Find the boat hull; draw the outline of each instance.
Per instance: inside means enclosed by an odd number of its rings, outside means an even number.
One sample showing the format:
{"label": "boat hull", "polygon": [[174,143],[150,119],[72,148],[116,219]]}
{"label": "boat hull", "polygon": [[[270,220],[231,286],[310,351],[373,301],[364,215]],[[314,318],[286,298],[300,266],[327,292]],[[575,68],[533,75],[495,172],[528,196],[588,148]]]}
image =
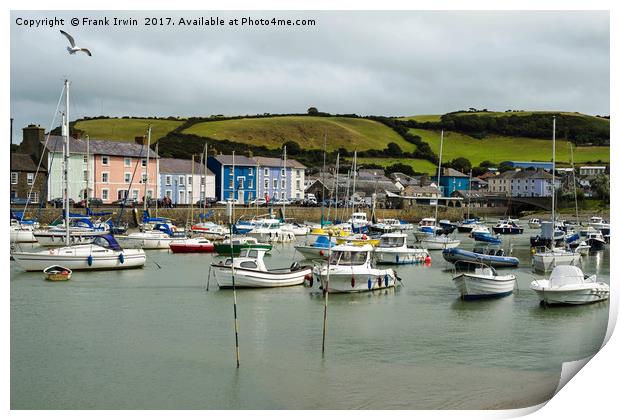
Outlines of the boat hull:
{"label": "boat hull", "polygon": [[421,245],[425,248],[429,250],[441,250],[455,248],[460,245],[460,241],[456,240],[452,240],[444,241],[441,240],[437,241],[432,238],[428,238],[421,241]]}
{"label": "boat hull", "polygon": [[[265,249],[268,253],[272,248],[272,244],[239,244],[237,245],[233,245],[232,253],[235,255],[239,254],[242,249],[250,248],[254,248]],[[221,255],[231,255],[230,244],[216,243],[218,244],[214,244],[214,248],[215,252]]]}
{"label": "boat hull", "polygon": [[430,257],[427,251],[423,249],[417,250],[412,250],[392,251],[379,249],[376,249],[374,254],[376,263],[383,264],[410,264],[423,263]]}
{"label": "boat hull", "polygon": [[594,303],[606,300],[609,298],[609,287],[588,287],[569,290],[560,288],[554,289],[536,288],[530,287],[535,291],[541,302],[551,305],[555,304],[570,305],[574,305]]}
{"label": "boat hull", "polygon": [[328,248],[316,247],[308,245],[309,246],[303,245],[296,245],[295,248],[297,252],[298,252],[307,259],[314,259],[319,258],[324,259],[328,257],[329,250]]}
{"label": "boat hull", "polygon": [[[34,232],[33,235],[41,246],[65,246],[66,233],[62,232]],[[102,231],[101,232],[77,233],[70,233],[70,244],[86,244],[92,242],[97,237],[105,234],[108,232]]]}
{"label": "boat hull", "polygon": [[325,284],[328,283],[327,290],[331,293],[348,293],[367,292],[375,290],[386,289],[395,287],[397,278],[395,272],[391,269],[384,270],[378,269],[372,269],[368,272],[355,274],[340,270],[329,273],[329,280],[327,283],[327,274],[326,270],[321,270],[320,273],[313,273],[313,278],[318,287],[322,290]]}
{"label": "boat hull", "polygon": [[213,244],[201,245],[195,245],[177,244],[171,243],[169,246],[171,251],[174,253],[209,253],[214,252],[215,248]]}
{"label": "boat hull", "polygon": [[100,253],[88,253],[87,251],[61,252],[63,248],[40,252],[14,252],[12,255],[16,263],[26,271],[42,271],[46,268],[52,265],[59,265],[74,270],[106,270],[117,269],[138,268],[144,266],[146,260],[146,256],[142,250],[126,249],[122,251],[113,251],[102,253],[106,255],[96,255]]}
{"label": "boat hull", "polygon": [[513,293],[516,277],[513,275],[492,277],[492,276],[479,275],[468,273],[463,273],[452,279],[464,300],[472,300],[488,298],[497,298],[507,296]]}
{"label": "boat hull", "polygon": [[170,237],[164,238],[151,238],[141,237],[121,236],[117,236],[116,238],[123,248],[144,249],[169,249],[171,242],[179,239]]}
{"label": "boat hull", "polygon": [[515,257],[503,256],[496,256],[477,253],[457,248],[444,250],[442,254],[445,260],[451,263],[462,265],[460,264],[477,263],[482,263],[495,268],[512,267],[517,267],[519,264],[519,259]]}
{"label": "boat hull", "polygon": [[494,227],[492,228],[494,233],[505,234],[522,234],[523,232],[523,228],[514,228]]}
{"label": "boat hull", "polygon": [[[234,268],[235,288],[262,288],[285,287],[302,285],[306,279],[311,276],[312,270],[310,267],[303,267],[297,270],[278,272],[274,270],[267,273],[259,271]],[[220,288],[232,288],[232,270],[230,266],[214,266],[216,282]]]}
{"label": "boat hull", "polygon": [[535,254],[532,260],[533,268],[534,266],[535,271],[541,272],[545,272],[552,271],[555,266],[562,265],[576,265],[580,262],[581,254],[576,252],[571,254],[561,255],[545,255]]}
{"label": "boat hull", "polygon": [[34,237],[33,230],[25,228],[19,229],[15,229],[11,228],[10,233],[10,243],[34,243],[38,240]]}

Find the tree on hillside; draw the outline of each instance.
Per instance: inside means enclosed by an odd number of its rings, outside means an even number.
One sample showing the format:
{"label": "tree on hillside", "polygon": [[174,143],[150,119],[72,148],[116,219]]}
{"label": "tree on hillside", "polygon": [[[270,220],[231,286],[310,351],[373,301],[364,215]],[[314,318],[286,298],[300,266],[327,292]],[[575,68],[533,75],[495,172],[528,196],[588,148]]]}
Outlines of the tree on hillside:
{"label": "tree on hillside", "polygon": [[319,112],[317,108],[315,107],[309,107],[307,111],[308,115],[317,115]]}
{"label": "tree on hillside", "polygon": [[609,179],[607,175],[600,174],[595,177],[591,182],[591,186],[594,191],[598,197],[606,203],[609,203],[610,197],[610,190]]}
{"label": "tree on hillside", "polygon": [[479,164],[479,167],[483,168],[496,167],[498,165],[490,161],[486,160]]}
{"label": "tree on hillside", "polygon": [[390,142],[384,150],[387,155],[393,157],[399,157],[401,156],[403,152],[399,145],[393,142]]}
{"label": "tree on hillside", "polygon": [[300,153],[301,152],[301,148],[297,142],[293,141],[288,141],[283,144],[283,146],[286,146],[287,150],[287,154],[292,155],[296,155]]}
{"label": "tree on hillside", "polygon": [[464,173],[468,173],[472,167],[472,166],[471,162],[466,158],[460,157],[449,162],[447,166],[452,167],[452,168]]}
{"label": "tree on hillside", "polygon": [[400,172],[410,176],[414,176],[416,173],[412,167],[411,166],[400,163],[396,163],[393,165],[389,166],[385,168],[385,172],[386,176],[396,172]]}

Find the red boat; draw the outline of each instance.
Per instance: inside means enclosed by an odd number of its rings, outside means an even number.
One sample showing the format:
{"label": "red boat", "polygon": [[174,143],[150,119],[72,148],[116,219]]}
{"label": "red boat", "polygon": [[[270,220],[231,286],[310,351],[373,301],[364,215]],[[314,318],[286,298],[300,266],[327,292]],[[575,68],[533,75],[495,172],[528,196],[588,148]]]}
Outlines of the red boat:
{"label": "red boat", "polygon": [[176,241],[172,241],[169,246],[173,253],[203,253],[214,252],[214,244],[207,239],[203,238],[191,238],[193,239],[188,239]]}

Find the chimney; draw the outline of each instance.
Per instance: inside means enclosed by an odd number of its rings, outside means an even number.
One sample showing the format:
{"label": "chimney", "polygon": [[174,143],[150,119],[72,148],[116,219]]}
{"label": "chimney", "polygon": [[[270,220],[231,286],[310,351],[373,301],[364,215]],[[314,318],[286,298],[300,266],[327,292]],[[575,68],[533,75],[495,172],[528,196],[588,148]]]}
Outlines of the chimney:
{"label": "chimney", "polygon": [[135,143],[139,145],[146,145],[147,141],[145,136],[136,136],[135,139]]}
{"label": "chimney", "polygon": [[27,154],[34,158],[37,163],[43,151],[43,145],[45,138],[44,129],[38,125],[31,124],[24,128],[23,129],[23,139],[21,143],[18,148],[18,152],[21,153]]}
{"label": "chimney", "polygon": [[248,156],[249,158],[253,158],[253,153],[250,149],[248,152]]}

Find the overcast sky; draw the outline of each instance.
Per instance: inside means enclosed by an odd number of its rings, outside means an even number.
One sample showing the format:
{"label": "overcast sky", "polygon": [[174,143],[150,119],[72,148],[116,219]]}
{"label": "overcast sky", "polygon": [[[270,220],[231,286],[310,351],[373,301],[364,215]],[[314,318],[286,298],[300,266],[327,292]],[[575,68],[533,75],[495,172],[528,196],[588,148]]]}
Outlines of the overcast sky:
{"label": "overcast sky", "polygon": [[[327,112],[393,116],[442,113],[473,107],[504,111],[510,109],[576,111],[591,114],[609,115],[609,16],[607,12],[296,12],[87,12],[11,12],[11,115],[14,119],[14,142],[21,142],[21,128],[32,122],[49,129],[65,76],[72,80],[71,119],[95,115],[126,116],[190,116],[219,114],[304,113],[310,105]],[[143,26],[146,17],[172,17],[176,23],[179,17],[264,18],[316,19],[316,26],[298,27],[215,27]],[[141,23],[137,27],[89,26],[70,26],[70,18],[88,16],[95,18],[134,17]],[[15,24],[18,19],[65,18],[64,27],[26,27]],[[93,56],[67,54],[67,41],[58,31],[64,29],[75,37],[78,45],[91,49]]]}

